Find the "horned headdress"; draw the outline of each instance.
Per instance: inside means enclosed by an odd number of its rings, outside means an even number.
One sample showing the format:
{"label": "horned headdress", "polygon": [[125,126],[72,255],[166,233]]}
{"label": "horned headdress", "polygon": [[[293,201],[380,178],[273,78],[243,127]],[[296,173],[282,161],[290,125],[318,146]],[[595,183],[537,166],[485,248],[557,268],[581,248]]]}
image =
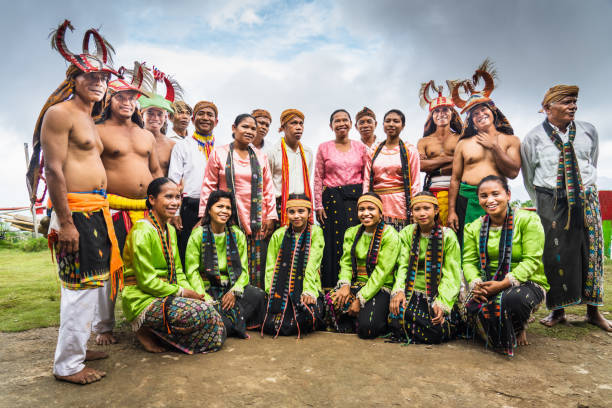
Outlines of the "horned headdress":
{"label": "horned headdress", "polygon": [[[476,105],[486,102],[491,101],[490,96],[495,87],[495,81],[497,78],[497,73],[492,62],[487,57],[483,62],[476,70],[472,78],[460,81],[449,81],[453,101],[456,106],[462,108],[461,113],[466,112]],[[466,100],[462,99],[460,95],[461,90],[470,97]],[[485,83],[482,90],[476,90],[481,80]]]}
{"label": "horned headdress", "polygon": [[[170,113],[174,113],[172,103],[183,99],[183,90],[182,88],[175,79],[164,73],[154,66],[150,69],[144,66],[144,63],[141,68],[148,71],[150,77],[145,74],[143,77],[145,88],[149,93],[150,95],[140,98],[141,111],[151,107],[157,107],[165,110]],[[164,82],[166,92],[164,97],[160,93],[159,95],[157,90],[158,84]]]}
{"label": "horned headdress", "polygon": [[[437,127],[433,120],[432,113],[436,108],[443,107],[447,107],[451,109],[450,127],[453,132],[461,134],[463,130],[463,124],[459,115],[455,108],[449,92],[448,96],[443,96],[443,85],[437,86],[433,80],[422,84],[419,92],[420,106],[425,110],[428,106],[429,114],[424,127],[423,137],[428,136],[436,131]],[[453,81],[446,81],[450,91]],[[435,92],[435,96],[430,95],[432,90]]]}
{"label": "horned headdress", "polygon": [[[94,29],[87,30],[83,39],[83,54],[75,54],[71,53],[65,43],[66,29],[73,31],[73,27],[69,20],[65,20],[57,29],[50,33],[51,47],[59,52],[70,64],[66,74],[66,78],[47,100],[40,113],[35,126],[32,145],[33,150],[26,175],[26,181],[32,205],[33,204],[44,199],[37,200],[37,191],[39,182],[43,175],[43,159],[41,155],[40,136],[43,119],[46,112],[52,106],[72,98],[74,91],[74,80],[80,73],[101,72],[107,72],[111,74],[119,75],[112,66],[112,55],[115,49]],[[97,103],[92,112],[93,117],[100,113],[102,103]],[[95,45],[95,54],[90,52],[89,48],[92,37]]]}

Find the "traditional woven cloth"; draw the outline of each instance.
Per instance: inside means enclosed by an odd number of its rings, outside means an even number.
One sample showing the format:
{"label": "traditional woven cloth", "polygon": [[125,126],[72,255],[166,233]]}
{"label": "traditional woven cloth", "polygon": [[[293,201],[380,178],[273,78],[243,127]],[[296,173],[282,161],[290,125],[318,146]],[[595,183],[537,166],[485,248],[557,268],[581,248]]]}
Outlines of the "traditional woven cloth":
{"label": "traditional woven cloth", "polygon": [[163,229],[160,224],[154,215],[152,211],[148,214],[147,218],[156,230],[161,241],[163,254],[168,268],[168,282],[172,284],[177,284],[176,267],[172,247],[169,229],[168,229],[166,225]]}
{"label": "traditional woven cloth", "polygon": [[[203,230],[202,237],[201,263],[203,266],[203,274],[202,279],[209,281],[214,286],[221,286],[221,275],[219,269],[219,265],[215,242],[214,234],[211,229],[210,224],[202,225]],[[227,264],[227,272],[229,279],[229,285],[233,286],[239,278],[242,272],[242,268],[239,251],[237,246],[235,233],[226,224],[225,231],[226,252]]]}
{"label": "traditional woven cloth", "polygon": [[[465,307],[468,315],[472,317],[472,326],[477,326],[483,329],[478,331],[487,334],[483,338],[489,346],[505,354],[513,355],[513,350],[516,345],[516,335],[510,318],[511,314],[502,307],[504,303],[501,301],[506,291],[502,291],[485,302],[479,303],[472,299],[471,292],[468,296]],[[493,274],[490,268],[490,261],[487,246],[490,228],[490,218],[487,214],[483,218],[480,234],[479,249],[481,278],[482,282],[492,281],[503,281],[510,270],[512,255],[514,220],[514,213],[511,207],[508,207],[499,242],[499,260],[497,269]],[[491,332],[497,332],[496,336],[490,336]],[[504,331],[500,332],[503,327]]]}
{"label": "traditional woven cloth", "polygon": [[[105,190],[86,193],[67,193],[68,206],[73,213],[73,220],[77,229],[82,235],[79,240],[79,250],[78,254],[57,253],[58,267],[62,284],[69,289],[84,289],[103,286],[110,273],[111,283],[111,297],[114,299],[119,291],[123,290],[123,265],[109,209]],[[58,231],[52,229],[47,237],[50,250],[58,249]],[[92,216],[95,212],[99,215]]]}
{"label": "traditional woven cloth", "polygon": [[[282,165],[282,170],[281,175],[282,185],[280,213],[280,226],[285,226],[289,223],[286,210],[287,208],[287,202],[289,194],[289,166],[285,138],[281,138]],[[302,144],[298,141],[298,146],[300,153],[302,164],[302,168],[304,191],[309,200],[312,200],[312,195],[310,187],[309,172]],[[310,223],[314,222],[313,213],[311,210],[310,215]]]}
{"label": "traditional woven cloth", "polygon": [[311,241],[311,227],[309,223],[307,228],[300,233],[296,233],[291,225],[286,229],[277,258],[266,313],[262,327],[262,333],[271,332],[276,338],[284,329],[282,334],[287,334],[297,329],[298,339],[302,331],[307,332],[315,330],[317,321],[316,305],[310,306],[301,303],[306,267],[309,256]]}
{"label": "traditional woven cloth", "polygon": [[[400,158],[401,162],[403,183],[406,206],[406,219],[410,221],[411,215],[410,205],[411,197],[412,177],[410,173],[410,166],[408,160],[408,155],[406,147],[403,141],[399,140],[399,144]],[[371,160],[372,165],[370,174],[369,187],[370,191],[376,191],[374,184],[374,162],[385,145],[386,141],[384,141],[379,144],[374,153]]]}
{"label": "traditional woven cloth", "polygon": [[[252,175],[251,188],[250,227],[253,235],[260,231],[262,226],[262,214],[263,192],[263,178],[261,166],[252,148],[248,145],[248,152]],[[234,161],[233,157],[234,147],[234,143],[229,144],[229,150],[225,167],[226,181],[227,186],[230,193],[235,194],[234,183]],[[234,213],[237,213],[237,209],[233,208]]]}
{"label": "traditional woven cloth", "polygon": [[581,206],[585,199],[585,195],[580,173],[573,144],[576,134],[575,124],[572,122],[568,129],[569,133],[567,142],[563,143],[557,131],[553,129],[548,120],[544,120],[543,127],[551,140],[560,151],[557,176],[557,183],[555,193],[565,190],[569,209],[568,213],[568,217],[565,229],[569,229],[572,208],[576,206]]}
{"label": "traditional woven cloth", "polygon": [[171,296],[167,298],[154,300],[144,313],[143,326],[150,328],[152,332],[167,343],[187,354],[191,354],[218,351],[222,346],[226,337],[226,332],[221,318],[213,307],[200,300]]}
{"label": "traditional woven cloth", "polygon": [[265,267],[267,248],[267,241],[260,233],[254,234],[247,236],[247,247],[249,266],[249,283],[261,289],[265,288]]}
{"label": "traditional woven cloth", "polygon": [[[378,224],[374,233],[366,259],[365,266],[365,272],[369,278],[374,270],[378,261],[378,257],[383,233],[385,228],[385,222],[381,220]],[[360,272],[357,264],[356,249],[357,244],[365,231],[365,228],[362,224],[359,228],[352,245],[351,250],[352,281],[355,282]]]}

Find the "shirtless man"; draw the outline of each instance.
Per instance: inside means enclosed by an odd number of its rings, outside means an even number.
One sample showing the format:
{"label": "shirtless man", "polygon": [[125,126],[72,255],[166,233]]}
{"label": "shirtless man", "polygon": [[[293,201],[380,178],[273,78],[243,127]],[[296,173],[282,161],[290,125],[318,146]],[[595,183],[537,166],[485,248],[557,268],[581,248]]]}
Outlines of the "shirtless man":
{"label": "shirtless man", "polygon": [[356,127],[361,137],[361,142],[371,149],[375,143],[377,138],[374,132],[377,125],[376,117],[374,112],[367,107],[365,107],[355,115]]}
{"label": "shirtless man", "polygon": [[417,143],[417,148],[420,154],[421,171],[426,173],[423,190],[432,192],[438,200],[440,210],[439,214],[441,225],[446,225],[448,214],[448,192],[450,184],[452,169],[452,164],[456,146],[463,129],[463,125],[458,113],[455,109],[451,99],[440,95],[438,98],[431,100],[429,107],[429,115],[425,124],[423,136]]}
{"label": "shirtless man", "polygon": [[[97,124],[97,129],[104,147],[101,157],[105,168],[108,182],[107,192],[119,247],[122,252],[125,241],[133,223],[143,218],[146,207],[146,195],[147,187],[153,179],[162,176],[154,145],[155,141],[152,133],[142,128],[143,122],[136,109],[137,99],[140,93],[139,89],[121,79],[109,82],[106,108]],[[100,321],[95,321],[94,328],[97,333],[96,343],[103,345],[115,344],[117,341],[112,332],[115,324],[114,313],[115,303],[108,297],[100,307]]]}
{"label": "shirtless man", "polygon": [[164,135],[161,130],[163,126],[167,123],[168,117],[168,112],[162,108],[154,106],[150,106],[142,111],[145,129],[154,135],[156,153],[163,176],[167,176],[170,160],[172,150],[176,142]]}
{"label": "shirtless man", "polygon": [[457,231],[460,243],[462,243],[464,225],[473,221],[484,213],[479,204],[475,188],[481,179],[489,175],[496,175],[513,179],[517,177],[521,168],[520,145],[520,140],[513,134],[513,130],[506,118],[490,99],[484,102],[483,98],[477,99],[473,96],[469,99],[476,102],[466,107],[468,124],[456,147],[452,167],[452,172],[449,193],[449,206],[448,225]]}
{"label": "shirtless man", "polygon": [[269,131],[272,119],[271,114],[267,110],[263,109],[256,109],[252,111],[252,115],[255,119],[257,124],[257,132],[255,137],[252,143],[253,146],[260,150],[264,149],[264,140]]}
{"label": "shirtless man", "polygon": [[[85,366],[84,361],[109,357],[106,353],[87,350],[87,343],[100,300],[107,296],[106,286],[112,285],[114,296],[121,287],[121,273],[122,265],[105,194],[107,183],[106,173],[100,156],[103,146],[92,118],[92,113],[105,96],[110,73],[116,73],[105,61],[88,54],[74,55],[67,50],[63,38],[70,23],[67,19],[52,36],[55,46],[70,63],[65,82],[52,94],[43,108],[34,132],[33,145],[41,144],[44,157],[46,178],[50,197],[53,204],[49,232],[50,243],[55,250],[61,286],[60,325],[53,371],[56,379],[81,384],[87,384],[100,380],[106,372]],[[104,44],[99,44],[97,48],[100,53]]]}

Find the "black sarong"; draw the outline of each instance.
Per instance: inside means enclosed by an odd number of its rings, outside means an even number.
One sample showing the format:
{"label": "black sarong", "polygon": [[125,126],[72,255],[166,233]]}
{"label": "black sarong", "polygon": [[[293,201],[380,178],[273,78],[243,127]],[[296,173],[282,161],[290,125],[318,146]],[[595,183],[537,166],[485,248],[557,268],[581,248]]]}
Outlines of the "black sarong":
{"label": "black sarong", "polygon": [[406,304],[406,308],[400,306],[400,311],[399,315],[389,314],[388,322],[390,330],[392,334],[392,341],[397,342],[417,344],[437,344],[455,339],[460,326],[461,320],[458,310],[456,306],[452,309],[450,314],[445,317],[445,321],[441,324],[433,325],[429,303],[425,294],[420,292],[414,292]]}
{"label": "black sarong", "polygon": [[246,286],[241,297],[236,297],[236,301],[234,307],[229,310],[223,310],[221,306],[221,299],[230,288],[228,284],[227,286],[210,286],[207,291],[218,303],[215,307],[222,319],[228,336],[233,336],[241,338],[249,338],[245,330],[257,328],[261,325],[265,308],[265,294],[262,290],[251,285]]}
{"label": "black sarong", "polygon": [[340,268],[339,264],[343,251],[344,234],[347,228],[359,224],[357,213],[357,201],[362,193],[362,184],[351,185],[336,187],[326,187],[322,194],[322,204],[327,216],[327,218],[321,226],[323,230],[325,245],[321,265],[321,279],[323,288],[332,288],[336,285]]}
{"label": "black sarong", "polygon": [[182,265],[185,265],[185,254],[188,241],[192,231],[199,218],[199,205],[200,203],[199,198],[184,197],[181,204],[180,211],[180,215],[183,228],[182,231],[178,231],[177,244]]}
{"label": "black sarong", "polygon": [[[316,303],[311,305],[306,305],[300,302],[295,308],[293,302],[290,297],[285,312],[272,315],[268,315],[263,325],[262,332],[274,336],[279,335],[284,336],[297,335],[325,329],[324,314],[324,307],[323,296],[321,295],[316,299]],[[276,328],[278,324],[279,329],[277,334]]]}
{"label": "black sarong", "polygon": [[596,189],[587,190],[584,204],[587,208],[586,215],[589,222],[585,225],[585,212],[579,202],[572,207],[569,222],[569,228],[565,230],[568,220],[568,204],[565,190],[558,190],[556,200],[554,190],[536,187],[537,211],[541,219],[545,234],[545,242],[543,258],[545,272],[550,288],[546,297],[547,308],[553,310],[576,304],[583,303],[595,306],[603,306],[603,271],[601,217],[599,210],[599,203]]}

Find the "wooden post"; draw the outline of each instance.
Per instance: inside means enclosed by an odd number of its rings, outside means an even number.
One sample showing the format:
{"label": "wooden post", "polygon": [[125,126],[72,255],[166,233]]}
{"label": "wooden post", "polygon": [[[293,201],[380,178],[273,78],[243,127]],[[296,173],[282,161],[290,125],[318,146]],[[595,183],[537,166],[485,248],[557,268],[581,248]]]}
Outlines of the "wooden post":
{"label": "wooden post", "polygon": [[[30,208],[31,213],[32,217],[32,227],[33,225],[32,236],[37,239],[39,235],[38,230],[38,223],[36,213],[35,203],[31,203]],[[24,152],[25,154],[26,170],[29,166],[29,161],[30,159],[29,154],[28,143],[24,143]]]}

